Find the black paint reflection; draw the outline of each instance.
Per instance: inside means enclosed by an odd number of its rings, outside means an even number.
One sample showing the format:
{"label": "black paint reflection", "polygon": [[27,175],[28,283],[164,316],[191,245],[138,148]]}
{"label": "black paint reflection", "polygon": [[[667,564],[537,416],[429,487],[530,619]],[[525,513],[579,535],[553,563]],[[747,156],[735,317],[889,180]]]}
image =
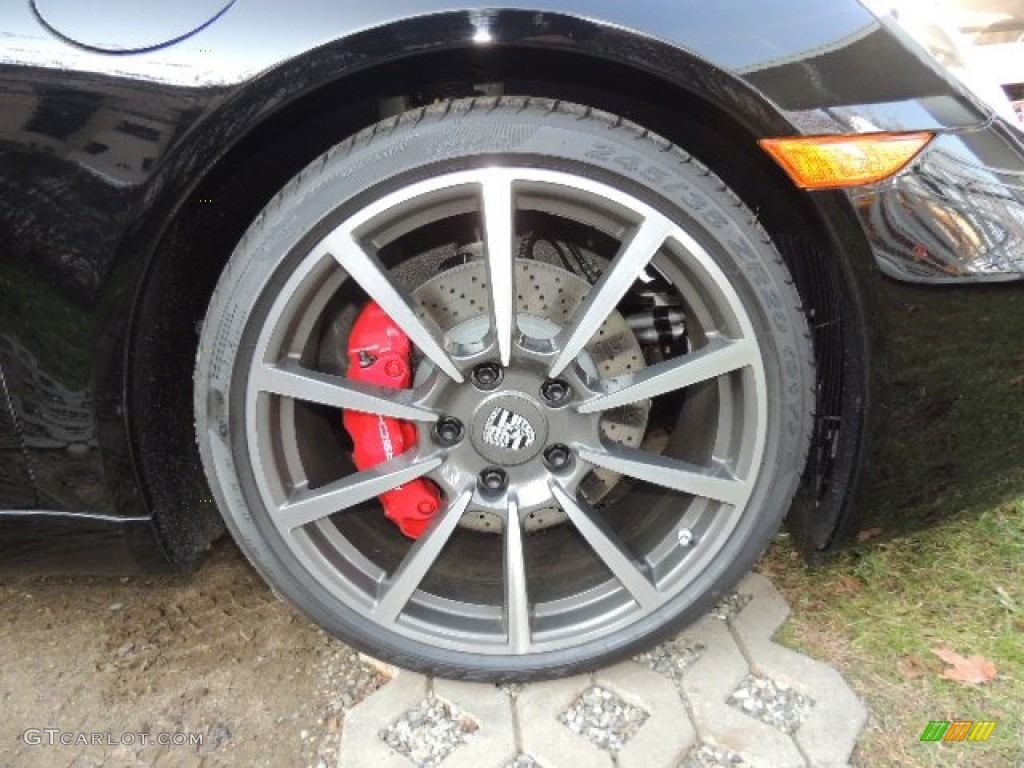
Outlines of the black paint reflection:
{"label": "black paint reflection", "polygon": [[1019,449],[1024,429],[1024,290],[1017,284],[965,287],[916,287],[885,280],[879,283],[881,303],[886,306],[883,344],[889,361],[881,376],[872,421],[874,429],[859,495],[860,527],[880,525],[887,531],[920,527],[939,517],[980,511],[990,505],[1020,499],[1024,488],[1024,453]]}
{"label": "black paint reflection", "polygon": [[[126,573],[139,572],[140,563],[132,546],[134,540],[148,536],[149,521],[137,519],[121,519],[88,515],[55,514],[43,512],[0,512],[0,574],[9,572],[26,573]],[[151,568],[158,569],[160,564],[158,556],[148,560]]]}
{"label": "black paint reflection", "polygon": [[970,280],[1007,280],[1024,278],[1024,163],[1008,139],[992,129],[966,134],[938,137],[909,171],[875,190],[867,190],[853,196],[883,272],[906,281],[935,283]]}
{"label": "black paint reflection", "polygon": [[[145,203],[161,161],[184,126],[196,116],[197,95],[94,75],[28,69],[0,71],[0,93],[4,106],[0,127],[0,228],[0,330],[10,403],[22,434],[21,482],[34,478],[40,506],[50,509],[139,514],[138,500],[128,499],[115,477],[133,478],[125,427],[122,371],[131,304],[143,263],[123,266],[125,240]],[[30,507],[22,490],[22,503],[2,502],[13,507]]]}
{"label": "black paint reflection", "polygon": [[2,365],[2,361],[8,358],[6,347],[12,343],[8,337],[0,336],[0,508],[18,508],[29,509],[36,505],[34,485],[27,465],[25,448],[15,421],[14,410],[7,381],[8,377]]}

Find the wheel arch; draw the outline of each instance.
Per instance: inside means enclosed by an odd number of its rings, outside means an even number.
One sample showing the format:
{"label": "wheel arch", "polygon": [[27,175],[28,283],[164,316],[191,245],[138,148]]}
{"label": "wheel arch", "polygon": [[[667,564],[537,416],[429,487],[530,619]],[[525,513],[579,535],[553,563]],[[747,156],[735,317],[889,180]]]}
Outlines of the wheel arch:
{"label": "wheel arch", "polygon": [[[859,336],[861,309],[853,263],[866,246],[845,195],[838,193],[813,197],[801,192],[757,149],[756,138],[796,132],[783,113],[743,81],[688,52],[626,31],[566,18],[577,36],[590,42],[573,47],[539,44],[530,28],[516,30],[517,43],[489,46],[436,44],[416,53],[390,58],[380,53],[383,41],[410,33],[407,22],[319,49],[282,64],[242,88],[184,138],[175,152],[191,162],[174,164],[182,175],[164,180],[164,194],[154,197],[143,231],[156,231],[133,311],[125,393],[136,468],[165,549],[178,567],[188,567],[223,529],[205,485],[192,432],[190,381],[198,327],[221,268],[251,220],[287,180],[330,146],[393,112],[438,98],[470,94],[459,91],[484,83],[502,83],[503,92],[579,101],[629,118],[695,153],[742,196],[774,237],[795,229],[798,238],[777,240],[788,260],[803,259],[808,266],[800,288],[805,293],[823,285],[839,290],[850,315],[849,327]],[[855,464],[829,489],[830,500],[807,498],[789,523],[808,554],[828,544],[847,494]],[[359,49],[377,51],[375,63],[337,71]],[[834,376],[850,378],[845,349]],[[750,149],[739,154],[722,150],[737,144]],[[833,255],[840,257],[838,271],[827,265]],[[524,25],[529,14],[514,15]]]}

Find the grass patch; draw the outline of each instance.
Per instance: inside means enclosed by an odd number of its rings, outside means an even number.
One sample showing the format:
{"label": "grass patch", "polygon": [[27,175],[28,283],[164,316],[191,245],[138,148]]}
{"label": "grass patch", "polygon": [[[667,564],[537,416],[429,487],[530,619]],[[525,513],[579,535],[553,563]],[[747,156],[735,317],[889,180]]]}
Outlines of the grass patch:
{"label": "grass patch", "polygon": [[[963,766],[1020,768],[1024,761],[1024,501],[1016,501],[970,516],[947,518],[926,529],[843,553],[820,569],[808,571],[783,536],[768,552],[757,569],[771,578],[792,605],[793,613],[776,638],[782,643],[834,664],[871,708],[872,716],[854,755],[854,764],[863,768]],[[941,678],[946,665],[930,651],[946,645],[964,656],[979,654],[995,662],[999,674],[993,682],[974,687]],[[990,741],[982,744],[921,743],[919,739],[929,720],[998,720]]]}

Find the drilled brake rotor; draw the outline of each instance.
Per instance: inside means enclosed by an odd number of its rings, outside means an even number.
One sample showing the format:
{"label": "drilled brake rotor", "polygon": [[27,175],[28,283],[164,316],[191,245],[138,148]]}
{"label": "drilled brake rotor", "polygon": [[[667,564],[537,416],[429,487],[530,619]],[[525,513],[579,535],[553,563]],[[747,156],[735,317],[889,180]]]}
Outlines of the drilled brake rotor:
{"label": "drilled brake rotor", "polygon": [[[421,316],[431,318],[445,334],[462,341],[482,337],[487,330],[489,301],[485,263],[479,259],[444,271],[412,291]],[[536,337],[551,337],[568,322],[591,288],[588,282],[572,272],[538,260],[521,258],[516,260],[517,321],[523,333]],[[640,345],[625,319],[617,312],[612,312],[580,356],[580,364],[593,376],[611,378],[635,372],[645,367],[645,359]],[[600,427],[605,440],[637,448],[642,442],[648,421],[650,401],[641,402],[602,413]],[[616,473],[600,468],[591,472],[581,484],[581,493],[593,504],[608,493],[621,477]],[[547,505],[525,510],[524,525],[527,530],[536,530],[560,524],[566,517],[558,506]],[[502,528],[501,519],[489,512],[474,510],[463,517],[463,525],[478,530],[496,532]]]}

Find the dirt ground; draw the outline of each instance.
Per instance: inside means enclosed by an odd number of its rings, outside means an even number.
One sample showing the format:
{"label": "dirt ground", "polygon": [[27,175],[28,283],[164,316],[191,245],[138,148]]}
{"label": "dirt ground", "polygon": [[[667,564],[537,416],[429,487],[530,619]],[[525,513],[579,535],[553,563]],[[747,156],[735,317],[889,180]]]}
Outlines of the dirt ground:
{"label": "dirt ground", "polygon": [[[0,577],[0,766],[35,768],[114,766],[334,766],[344,711],[381,685],[385,680],[346,646],[332,639],[280,601],[268,589],[231,544],[221,544],[198,574],[187,577],[56,578]],[[158,734],[202,734],[202,745],[155,744]],[[100,744],[80,742],[99,738]]]}

